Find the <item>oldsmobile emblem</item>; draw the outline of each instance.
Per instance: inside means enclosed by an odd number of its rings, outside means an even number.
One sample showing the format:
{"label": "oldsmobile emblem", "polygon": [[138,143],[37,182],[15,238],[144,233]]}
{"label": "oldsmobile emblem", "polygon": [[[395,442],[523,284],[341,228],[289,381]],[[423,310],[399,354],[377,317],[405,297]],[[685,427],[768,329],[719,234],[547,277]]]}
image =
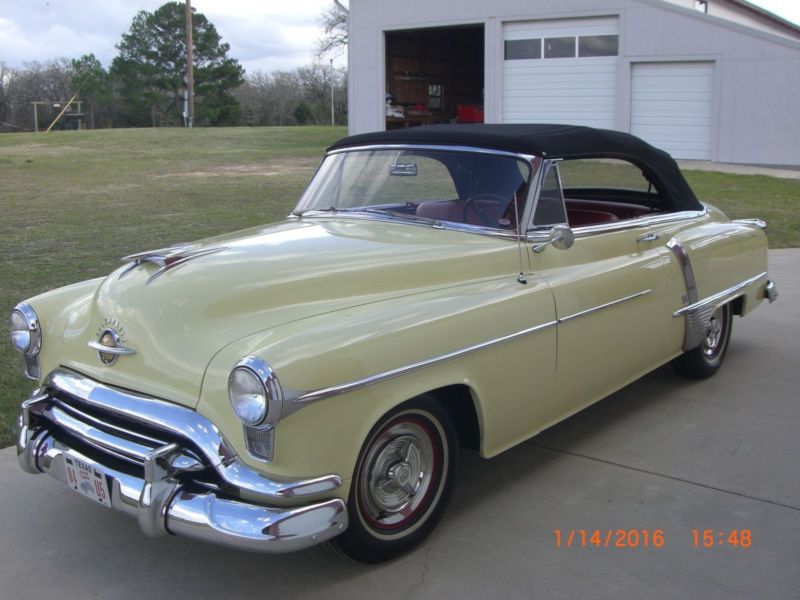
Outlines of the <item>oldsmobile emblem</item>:
{"label": "oldsmobile emblem", "polygon": [[90,341],[88,345],[97,351],[98,357],[103,364],[109,366],[114,365],[120,356],[131,355],[137,353],[133,349],[125,346],[127,339],[125,329],[116,317],[112,319],[106,318],[97,330],[97,341]]}

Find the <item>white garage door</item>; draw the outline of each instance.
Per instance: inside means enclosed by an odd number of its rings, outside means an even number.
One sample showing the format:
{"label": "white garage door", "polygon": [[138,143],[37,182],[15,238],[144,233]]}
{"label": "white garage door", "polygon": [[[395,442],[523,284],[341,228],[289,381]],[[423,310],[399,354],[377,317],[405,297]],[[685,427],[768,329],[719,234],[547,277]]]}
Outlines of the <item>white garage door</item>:
{"label": "white garage door", "polygon": [[579,124],[615,129],[618,47],[618,22],[616,18],[597,18],[506,23],[504,27],[505,52],[503,72],[502,122],[508,123],[538,122]]}
{"label": "white garage door", "polygon": [[631,133],[668,152],[675,158],[707,160],[711,159],[711,140],[714,62],[670,62],[666,63],[632,63],[631,98]]}

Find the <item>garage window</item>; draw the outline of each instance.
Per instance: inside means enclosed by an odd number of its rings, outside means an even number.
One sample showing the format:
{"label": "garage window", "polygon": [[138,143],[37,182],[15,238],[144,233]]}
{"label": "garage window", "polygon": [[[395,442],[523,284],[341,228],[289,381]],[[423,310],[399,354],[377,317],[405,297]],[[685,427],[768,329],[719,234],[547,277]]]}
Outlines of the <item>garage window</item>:
{"label": "garage window", "polygon": [[575,58],[576,38],[574,37],[558,37],[556,38],[546,38],[544,41],[544,58]]}
{"label": "garage window", "polygon": [[584,57],[614,56],[618,55],[618,35],[595,35],[591,36],[582,36],[578,38],[578,57]]}
{"label": "garage window", "polygon": [[537,59],[541,59],[541,38],[537,39],[509,40],[505,41],[505,60]]}

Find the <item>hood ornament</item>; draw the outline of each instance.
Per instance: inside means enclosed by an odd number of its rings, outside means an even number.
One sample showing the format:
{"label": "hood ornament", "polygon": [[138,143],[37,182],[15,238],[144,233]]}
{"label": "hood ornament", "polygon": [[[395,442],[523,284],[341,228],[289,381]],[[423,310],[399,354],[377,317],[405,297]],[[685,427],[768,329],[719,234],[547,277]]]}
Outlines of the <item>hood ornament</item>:
{"label": "hood ornament", "polygon": [[219,252],[228,249],[224,247],[215,247],[199,248],[195,245],[182,244],[175,246],[143,252],[122,257],[123,262],[132,263],[120,273],[119,278],[121,278],[135,268],[146,263],[156,264],[159,268],[149,276],[146,282],[148,284],[166,271],[179,266],[191,260],[207,255]]}
{"label": "hood ornament", "polygon": [[92,340],[87,345],[96,351],[100,360],[104,365],[109,366],[114,365],[120,356],[131,355],[137,353],[134,349],[124,346],[127,341],[125,330],[117,318],[111,319],[106,318],[98,329],[98,336],[97,341]]}

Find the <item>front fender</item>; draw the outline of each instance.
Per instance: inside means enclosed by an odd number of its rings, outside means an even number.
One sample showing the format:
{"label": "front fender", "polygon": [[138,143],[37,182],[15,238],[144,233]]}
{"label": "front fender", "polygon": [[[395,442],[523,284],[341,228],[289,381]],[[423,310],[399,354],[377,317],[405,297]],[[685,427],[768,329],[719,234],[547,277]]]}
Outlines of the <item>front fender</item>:
{"label": "front fender", "polygon": [[[448,385],[465,384],[471,389],[482,435],[482,451],[489,455],[528,433],[545,419],[545,405],[530,401],[530,384],[533,379],[545,398],[551,390],[555,359],[555,328],[546,328],[532,336],[515,338],[450,359],[298,406],[290,406],[290,414],[276,426],[274,460],[267,465],[254,460],[246,453],[242,426],[231,410],[227,397],[227,377],[238,360],[245,355],[258,355],[272,365],[289,400],[313,391],[327,389],[468,348],[555,320],[551,290],[542,284],[520,285],[513,276],[385,301],[297,321],[243,339],[223,349],[210,361],[197,410],[221,427],[247,463],[277,477],[315,476],[323,472],[339,474],[344,480],[351,476],[360,448],[371,427],[393,407],[420,394]],[[542,374],[529,379],[518,375],[538,369]]]}

